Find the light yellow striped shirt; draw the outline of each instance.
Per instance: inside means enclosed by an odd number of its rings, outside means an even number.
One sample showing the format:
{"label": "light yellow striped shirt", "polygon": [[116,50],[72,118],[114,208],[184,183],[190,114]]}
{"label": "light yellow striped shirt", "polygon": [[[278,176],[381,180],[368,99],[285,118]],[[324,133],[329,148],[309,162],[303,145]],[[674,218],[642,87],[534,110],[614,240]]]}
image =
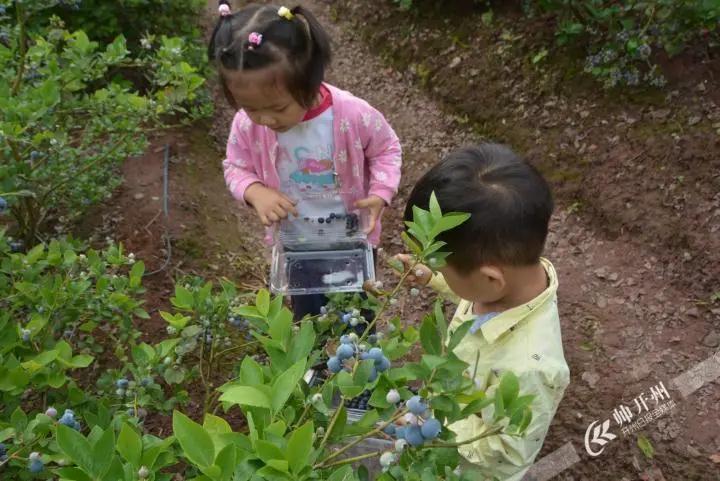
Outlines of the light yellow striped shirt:
{"label": "light yellow striped shirt", "polygon": [[[531,394],[536,396],[531,406],[533,418],[523,437],[495,435],[460,448],[460,453],[489,480],[520,481],[534,461],[541,448],[551,422],[569,382],[569,369],[564,357],[556,295],[558,281],[554,267],[547,259],[540,259],[549,279],[549,286],[532,301],[503,312],[488,321],[474,334],[468,333],[454,351],[459,358],[470,365],[469,374],[476,372],[475,382],[478,388],[493,396],[503,372],[510,371],[517,375],[520,385],[520,395]],[[428,285],[444,297],[459,304],[451,323],[453,329],[474,317],[472,302],[459,299],[448,287],[441,275],[435,275]],[[458,442],[480,435],[492,420],[494,408],[491,404],[481,412],[481,416],[472,416],[449,427],[457,434]]]}

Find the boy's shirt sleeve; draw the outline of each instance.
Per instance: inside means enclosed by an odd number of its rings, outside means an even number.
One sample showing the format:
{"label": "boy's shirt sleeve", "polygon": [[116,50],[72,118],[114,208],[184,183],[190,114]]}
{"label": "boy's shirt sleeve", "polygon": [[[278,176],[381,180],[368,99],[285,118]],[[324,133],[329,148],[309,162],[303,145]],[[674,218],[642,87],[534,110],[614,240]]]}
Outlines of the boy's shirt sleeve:
{"label": "boy's shirt sleeve", "polygon": [[435,273],[431,278],[427,285],[434,290],[444,299],[455,304],[460,304],[461,298],[451,290],[444,279],[443,275],[439,273]]}
{"label": "boy's shirt sleeve", "polygon": [[[520,481],[534,462],[541,449],[566,384],[562,379],[562,373],[550,374],[533,369],[519,375],[518,379],[523,393],[532,393],[535,397],[531,405],[533,417],[524,435],[520,437],[502,434],[490,436],[459,448],[460,454],[473,464],[473,468],[480,471],[485,476],[505,481]],[[478,436],[493,424],[494,406],[485,407],[480,416],[473,416],[450,426],[457,435],[457,442]],[[498,390],[499,378],[487,390],[488,395],[492,395]]]}
{"label": "boy's shirt sleeve", "polygon": [[251,184],[263,181],[257,171],[247,136],[243,134],[242,126],[250,120],[243,113],[239,112],[234,118],[231,128],[226,149],[226,158],[223,162],[223,166],[225,182],[234,198],[245,204],[244,194],[246,190]]}
{"label": "boy's shirt sleeve", "polygon": [[364,144],[364,153],[369,166],[370,178],[368,195],[376,195],[384,200],[389,205],[398,190],[401,175],[402,153],[400,142],[395,132],[381,113],[368,105],[366,110],[362,111],[359,120],[363,125],[367,134]]}

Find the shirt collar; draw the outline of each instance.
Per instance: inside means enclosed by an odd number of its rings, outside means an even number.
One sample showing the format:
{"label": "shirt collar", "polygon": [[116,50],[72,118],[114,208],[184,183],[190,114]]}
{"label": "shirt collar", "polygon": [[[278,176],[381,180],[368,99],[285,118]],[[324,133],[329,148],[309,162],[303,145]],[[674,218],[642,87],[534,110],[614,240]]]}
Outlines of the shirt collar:
{"label": "shirt collar", "polygon": [[553,299],[556,293],[558,285],[557,275],[553,266],[546,258],[540,259],[548,277],[548,287],[541,293],[529,302],[500,313],[491,313],[484,315],[490,317],[483,319],[478,327],[489,344],[493,343],[501,336],[508,331],[512,330],[515,326],[540,307]]}

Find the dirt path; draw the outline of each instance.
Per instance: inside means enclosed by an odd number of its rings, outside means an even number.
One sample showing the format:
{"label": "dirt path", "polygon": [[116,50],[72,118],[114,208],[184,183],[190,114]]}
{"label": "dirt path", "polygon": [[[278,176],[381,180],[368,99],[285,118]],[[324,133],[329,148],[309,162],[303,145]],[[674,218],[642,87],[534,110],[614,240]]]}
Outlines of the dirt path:
{"label": "dirt path", "polygon": [[[553,221],[547,254],[560,274],[560,301],[566,357],[571,367],[572,381],[545,444],[544,453],[548,453],[571,440],[583,460],[556,479],[619,479],[715,480],[719,469],[708,457],[720,450],[720,392],[717,383],[704,387],[684,401],[676,391],[670,393],[679,405],[673,413],[643,430],[656,448],[655,460],[646,460],[637,449],[635,436],[623,437],[612,442],[601,456],[593,460],[583,452],[583,437],[590,422],[612,418],[612,411],[622,403],[634,408],[634,398],[661,381],[668,387],[671,378],[717,351],[718,312],[697,308],[696,299],[703,298],[710,286],[691,287],[674,281],[679,274],[677,253],[658,255],[655,249],[642,249],[628,233],[610,238],[600,224],[576,211],[571,197],[560,197],[558,210]],[[154,310],[167,305],[173,276],[196,272],[210,277],[224,275],[250,288],[263,285],[266,268],[258,223],[250,210],[237,208],[224,187],[220,165],[222,150],[233,113],[216,93],[217,113],[211,125],[202,124],[157,139],[144,157],[129,160],[124,170],[126,182],[111,206],[96,214],[94,222],[105,225],[102,232],[114,235],[155,269],[165,261],[161,207],[163,146],[170,142],[173,154],[170,169],[170,230],[173,240],[173,255],[170,268],[146,281]],[[335,39],[335,60],[329,81],[369,101],[386,115],[403,141],[405,153],[403,179],[399,196],[385,217],[384,249],[392,254],[402,249],[399,238],[400,218],[405,199],[415,180],[447,150],[479,139],[469,128],[465,128],[404,75],[384,65],[348,25],[336,23],[329,4],[315,0],[303,2],[319,15]],[[405,320],[414,321],[433,297],[424,291],[422,306],[401,306]],[[143,327],[149,337],[159,336],[165,324],[155,316]],[[379,273],[387,282],[393,277],[385,268]]]}
{"label": "dirt path", "polygon": [[[545,454],[571,440],[584,460],[562,475],[558,479],[635,479],[654,468],[659,469],[668,480],[717,480],[718,467],[707,457],[720,449],[720,389],[713,383],[684,400],[675,392],[670,393],[679,405],[672,414],[643,430],[657,451],[654,462],[644,459],[633,436],[615,440],[598,459],[590,460],[582,448],[586,427],[594,420],[612,419],[612,411],[622,403],[633,408],[636,397],[661,381],[668,387],[671,378],[716,352],[717,342],[711,333],[719,327],[717,313],[696,307],[696,301],[704,296],[708,286],[682,290],[671,283],[681,260],[668,261],[678,254],[670,251],[662,260],[653,251],[638,249],[629,234],[609,239],[601,225],[595,225],[573,212],[573,199],[560,197],[561,207],[553,220],[547,255],[556,264],[561,280],[559,294],[566,354],[573,378],[545,445]],[[417,177],[450,148],[478,139],[472,132],[458,127],[454,118],[403,75],[387,67],[359,39],[359,34],[348,25],[338,24],[327,3],[315,0],[307,3],[329,28],[335,41],[335,59],[330,81],[365,99],[385,113],[404,144],[404,175],[400,194],[384,222],[388,229],[382,244],[390,251],[398,250],[400,218],[405,198]]]}

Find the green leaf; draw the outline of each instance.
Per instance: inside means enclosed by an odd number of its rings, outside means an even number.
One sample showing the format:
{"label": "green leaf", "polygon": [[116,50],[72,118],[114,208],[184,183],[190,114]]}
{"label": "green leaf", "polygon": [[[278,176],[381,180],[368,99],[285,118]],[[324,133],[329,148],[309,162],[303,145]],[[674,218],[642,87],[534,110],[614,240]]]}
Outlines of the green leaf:
{"label": "green leaf", "polygon": [[334,471],[327,481],[351,481],[354,479],[353,472],[353,468],[348,465]]}
{"label": "green leaf", "polygon": [[234,444],[228,444],[219,452],[215,461],[215,465],[221,469],[221,475],[219,479],[223,481],[230,480],[235,470],[236,462],[236,453],[237,449]]}
{"label": "green leaf", "polygon": [[439,356],[431,355],[422,355],[422,361],[427,367],[431,369],[435,369],[447,363],[447,359]]}
{"label": "green leaf", "polygon": [[655,451],[653,446],[651,442],[644,434],[640,434],[637,439],[637,444],[640,449],[644,455],[648,459],[653,459]]}
{"label": "green leaf", "polygon": [[466,321],[457,328],[455,330],[450,337],[450,341],[448,345],[448,351],[453,351],[459,344],[466,335],[474,323],[473,319],[468,321]]}
{"label": "green leaf", "polygon": [[443,310],[443,303],[439,298],[435,303],[433,307],[433,313],[435,318],[435,322],[440,332],[441,336],[441,343],[444,344],[446,339],[448,326],[445,317]]}
{"label": "green leaf", "polygon": [[267,441],[263,440],[259,440],[255,442],[255,448],[260,459],[267,464],[272,460],[285,460],[285,456],[283,454],[281,449],[277,446]]}
{"label": "green leaf", "polygon": [[58,445],[65,455],[84,471],[92,475],[94,474],[93,467],[93,456],[90,444],[80,433],[66,426],[58,424],[56,434]]}
{"label": "green leaf", "polygon": [[296,474],[300,472],[308,463],[310,454],[313,448],[312,438],[314,431],[313,421],[309,421],[293,432],[289,440],[287,450],[287,457],[291,471]]}
{"label": "green leaf", "polygon": [[442,212],[434,190],[431,194],[429,202],[429,211],[431,216],[434,221],[437,221],[442,218]]}
{"label": "green leaf", "polygon": [[231,386],[220,396],[220,401],[239,405],[260,407],[262,408],[271,409],[271,402],[267,395],[255,388],[250,386]]}
{"label": "green leaf", "polygon": [[246,356],[242,361],[239,374],[239,380],[245,385],[255,386],[264,384],[264,377],[262,367],[250,356]]}
{"label": "green leaf", "polygon": [[134,289],[140,287],[142,282],[142,277],[145,271],[145,266],[143,262],[139,261],[134,264],[129,274],[129,288]]}
{"label": "green leaf", "polygon": [[452,229],[460,225],[466,221],[470,218],[470,214],[464,213],[451,213],[449,214],[445,214],[435,225],[430,232],[430,237],[434,238],[441,233]]}
{"label": "green leaf", "polygon": [[426,353],[436,355],[442,354],[442,349],[440,336],[438,335],[438,331],[432,316],[426,316],[422,323],[420,331],[420,338],[422,346]]}
{"label": "green leaf", "polygon": [[128,423],[124,423],[121,429],[118,437],[117,448],[118,453],[137,470],[141,467],[142,447],[142,440],[140,436]]}
{"label": "green leaf", "polygon": [[188,417],[178,411],[173,411],[173,432],[184,452],[184,455],[193,463],[201,467],[212,466],[215,457],[214,446],[210,435],[198,424],[193,421]]}
{"label": "green leaf", "polygon": [[256,304],[258,312],[263,316],[267,316],[269,312],[270,306],[270,295],[268,291],[262,288],[257,294],[256,299]]}
{"label": "green leaf", "polygon": [[294,364],[290,369],[286,371],[277,378],[273,384],[272,389],[271,402],[272,410],[275,412],[279,412],[287,401],[303,376],[305,372],[305,360],[301,360]]}
{"label": "green leaf", "polygon": [[337,385],[344,397],[352,399],[357,396],[364,390],[364,386],[357,386],[354,381],[350,373],[349,373],[344,370],[337,374],[336,379]]}
{"label": "green leaf", "polygon": [[191,310],[194,304],[194,300],[192,292],[180,285],[176,285],[175,290],[175,296],[171,298],[171,302],[176,308],[184,310]]}
{"label": "green leaf", "polygon": [[498,390],[503,399],[503,405],[509,408],[519,395],[519,383],[515,374],[511,372],[507,372],[502,376]]}
{"label": "green leaf", "polygon": [[103,477],[110,467],[113,459],[113,453],[115,449],[115,437],[112,427],[108,427],[94,445],[92,454],[94,459],[93,463],[94,475],[96,477]]}
{"label": "green leaf", "polygon": [[55,470],[62,480],[77,481],[94,481],[88,475],[79,468],[71,467],[66,467]]}

